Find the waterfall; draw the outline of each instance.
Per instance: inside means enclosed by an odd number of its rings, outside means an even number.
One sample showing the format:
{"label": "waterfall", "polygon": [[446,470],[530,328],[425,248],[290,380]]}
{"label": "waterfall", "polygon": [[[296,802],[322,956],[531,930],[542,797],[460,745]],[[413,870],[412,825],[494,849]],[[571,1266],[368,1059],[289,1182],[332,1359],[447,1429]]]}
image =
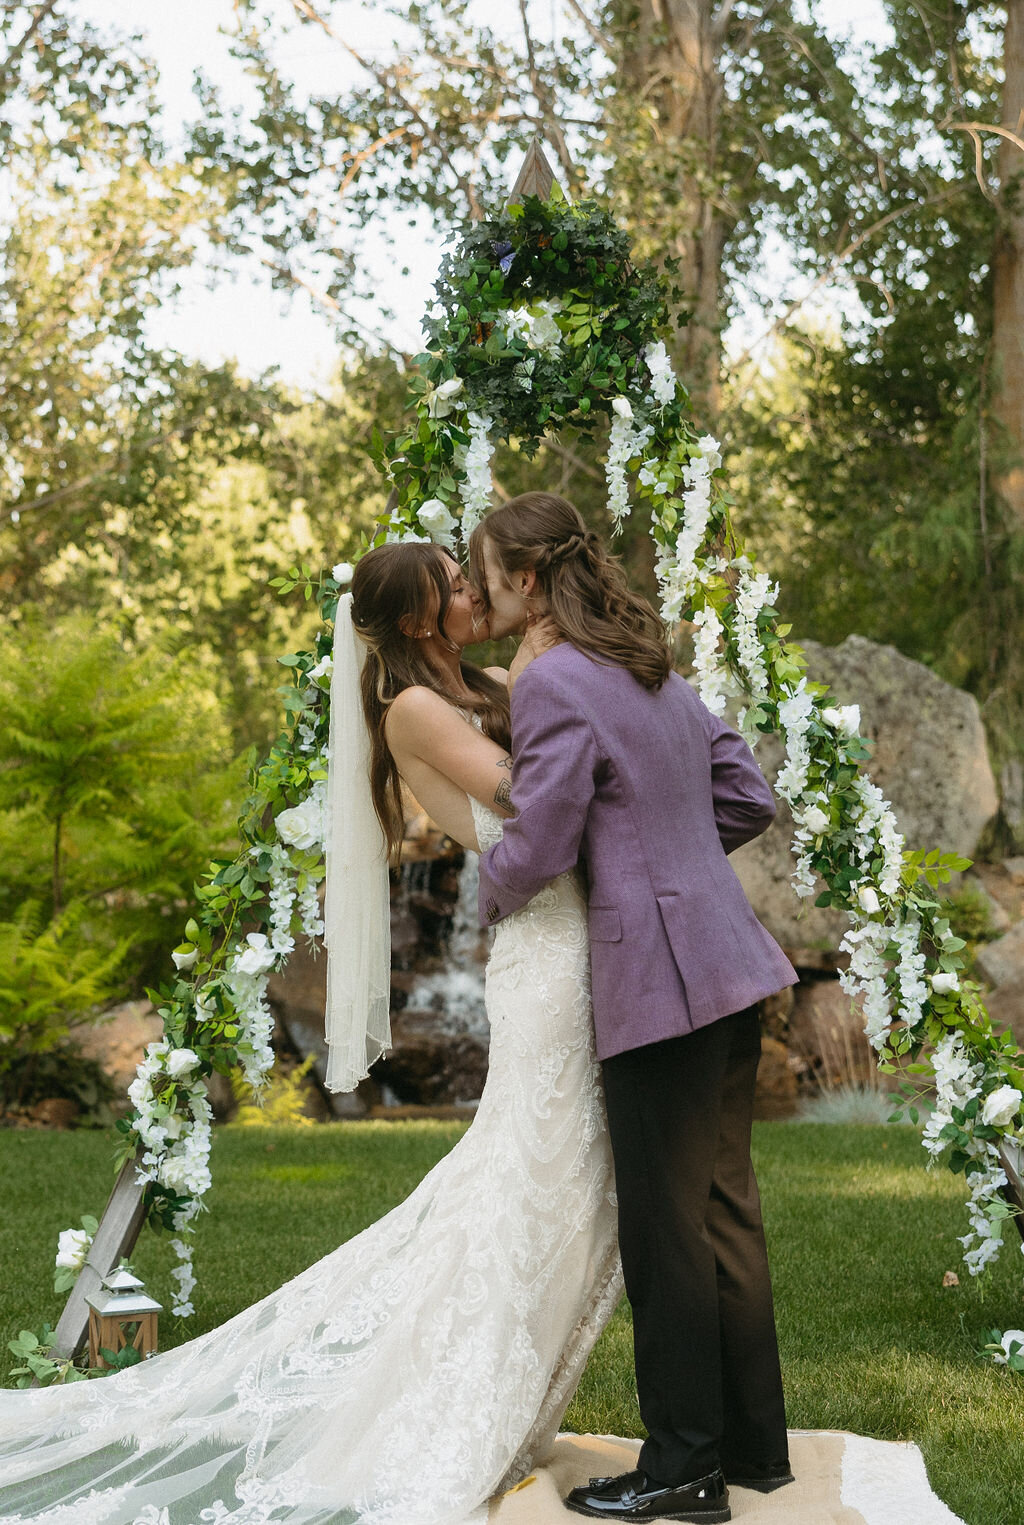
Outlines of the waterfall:
{"label": "waterfall", "polygon": [[478,859],[476,853],[467,853],[458,877],[458,894],[452,915],[451,931],[443,955],[443,966],[434,972],[419,975],[409,992],[407,1005],[410,1010],[434,1013],[436,1031],[449,1035],[468,1034],[487,1042],[488,1032],[484,1000],[484,967],[487,933],[480,930],[477,917]]}

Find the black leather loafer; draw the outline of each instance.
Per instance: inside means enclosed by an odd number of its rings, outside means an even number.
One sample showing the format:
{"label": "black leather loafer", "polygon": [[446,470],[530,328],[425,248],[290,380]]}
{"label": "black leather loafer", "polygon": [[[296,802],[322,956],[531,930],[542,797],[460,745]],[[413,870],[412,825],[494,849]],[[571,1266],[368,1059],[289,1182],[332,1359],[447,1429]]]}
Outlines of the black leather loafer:
{"label": "black leather loafer", "polygon": [[731,1520],[726,1481],[720,1470],[689,1483],[672,1487],[658,1483],[640,1469],[616,1477],[591,1479],[589,1485],[572,1490],[564,1502],[570,1510],[592,1518],[622,1521],[667,1521],[691,1522],[695,1525],[720,1525]]}
{"label": "black leather loafer", "polygon": [[777,1464],[762,1465],[750,1463],[739,1463],[734,1466],[726,1465],[724,1470],[728,1485],[750,1489],[763,1493],[768,1493],[795,1481],[788,1460]]}

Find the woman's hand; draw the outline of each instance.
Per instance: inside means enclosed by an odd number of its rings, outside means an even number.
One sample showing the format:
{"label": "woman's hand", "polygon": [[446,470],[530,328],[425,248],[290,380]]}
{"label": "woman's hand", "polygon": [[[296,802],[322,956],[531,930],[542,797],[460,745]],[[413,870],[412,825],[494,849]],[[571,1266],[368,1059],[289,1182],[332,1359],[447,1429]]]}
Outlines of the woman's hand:
{"label": "woman's hand", "polygon": [[518,678],[534,659],[562,641],[562,637],[551,617],[545,614],[528,625],[524,637],[508,669],[508,685],[510,692]]}

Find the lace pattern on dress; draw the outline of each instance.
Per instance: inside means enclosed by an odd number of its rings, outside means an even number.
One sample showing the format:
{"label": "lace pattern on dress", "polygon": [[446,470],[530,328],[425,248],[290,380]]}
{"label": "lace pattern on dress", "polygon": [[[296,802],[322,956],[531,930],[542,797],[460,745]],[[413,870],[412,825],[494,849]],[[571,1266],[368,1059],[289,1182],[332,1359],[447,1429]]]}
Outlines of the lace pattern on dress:
{"label": "lace pattern on dress", "polygon": [[[462,1525],[490,1495],[523,1477],[548,1451],[589,1352],[620,1293],[611,1161],[591,1025],[586,909],[576,878],[567,873],[497,927],[485,982],[491,1037],[489,1074],[476,1118],[466,1134],[399,1207],[276,1292],[209,1334],[121,1374],[67,1388],[0,1393],[0,1525],[431,1525]],[[473,811],[482,848],[501,837],[501,819],[474,801]]]}

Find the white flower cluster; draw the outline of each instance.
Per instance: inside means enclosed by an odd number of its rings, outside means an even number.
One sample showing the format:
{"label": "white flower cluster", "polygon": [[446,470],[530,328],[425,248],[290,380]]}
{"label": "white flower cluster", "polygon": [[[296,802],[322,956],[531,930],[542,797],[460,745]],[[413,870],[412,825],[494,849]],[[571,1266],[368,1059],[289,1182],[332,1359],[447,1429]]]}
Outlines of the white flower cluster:
{"label": "white flower cluster", "polygon": [[300,928],[308,938],[323,937],[325,930],[325,925],[322,917],[318,883],[314,877],[307,875],[300,882],[297,899]]}
{"label": "white flower cluster", "polygon": [[524,341],[529,348],[550,356],[556,356],[561,350],[563,336],[555,316],[561,309],[561,304],[553,299],[546,299],[531,305],[509,309],[503,317],[500,327],[508,339]]}
{"label": "white flower cluster", "polygon": [[[295,942],[291,929],[295,903],[296,884],[292,871],[291,860],[286,848],[279,842],[270,848],[271,858],[268,898],[270,937],[270,946],[276,955],[286,956],[295,948]],[[261,849],[257,847],[252,849],[253,856],[258,855]]]}
{"label": "white flower cluster", "polygon": [[860,803],[860,808],[854,822],[855,832],[855,850],[860,861],[866,864],[881,852],[883,864],[877,885],[881,893],[891,897],[898,892],[901,882],[904,840],[898,829],[894,814],[879,788],[866,778],[858,777],[852,785]]}
{"label": "white flower cluster", "polygon": [[461,537],[466,544],[472,532],[487,513],[491,503],[492,484],[491,461],[494,448],[489,435],[494,421],[487,415],[470,412],[467,420],[470,436],[469,445],[456,447],[455,466],[464,474],[459,486],[459,493],[463,506]]}
{"label": "white flower cluster", "polygon": [[[791,882],[795,892],[803,901],[812,895],[818,885],[810,856],[813,840],[818,835],[811,825],[804,822],[799,822],[789,849],[797,860],[795,864]],[[806,817],[815,814],[825,814],[815,804],[806,811]]]}
{"label": "white flower cluster", "polygon": [[[269,898],[270,909],[271,946],[275,954],[286,956],[294,947],[294,937],[291,930],[293,916],[297,910],[301,930],[309,938],[323,935],[324,925],[320,912],[319,887],[316,878],[305,872],[295,877],[290,856],[281,843],[296,847],[302,851],[326,851],[327,818],[327,787],[325,777],[314,781],[309,793],[299,805],[279,813],[274,822],[281,842],[272,847],[271,887]],[[329,758],[323,750],[314,761],[311,771],[326,774]]]}
{"label": "white flower cluster", "polygon": [[853,999],[862,998],[866,1035],[876,1051],[884,1046],[891,1021],[891,999],[886,979],[887,967],[884,952],[892,932],[881,923],[868,922],[848,929],[841,942],[839,951],[850,954],[850,969],[840,972],[839,979],[843,990]]}
{"label": "white flower cluster", "polygon": [[[172,1302],[172,1311],[177,1315],[183,1317],[191,1315],[195,1311],[190,1299],[196,1284],[193,1260],[193,1246],[191,1241],[181,1238],[180,1234],[187,1231],[188,1225],[195,1213],[187,1209],[175,1215],[174,1226],[180,1236],[171,1240],[171,1247],[175,1252],[178,1262],[170,1274],[176,1286]],[[189,1206],[194,1206],[198,1211],[198,1202]]]}
{"label": "white flower cluster", "polygon": [[[999,1255],[1004,1209],[999,1189],[1007,1183],[995,1143],[974,1137],[968,1124],[965,1153],[979,1164],[970,1173],[971,1194],[967,1204],[970,1231],[959,1239],[964,1248],[964,1260],[973,1276],[978,1274]],[[970,1102],[981,1096],[984,1066],[971,1060],[960,1033],[952,1030],[943,1036],[932,1055],[937,1100],[923,1131],[923,1146],[935,1159],[949,1146],[940,1134],[953,1121],[953,1108],[963,1111]],[[1005,1086],[987,1096],[981,1111],[981,1121],[995,1127],[1010,1122],[1022,1099],[1013,1087]],[[1014,1092],[1010,1099],[1000,1092]],[[1013,1108],[1008,1114],[1003,1102]]]}
{"label": "white flower cluster", "polygon": [[740,571],[734,604],[734,616],[733,629],[740,663],[748,681],[751,698],[757,703],[768,696],[769,684],[763,644],[758,626],[758,618],[762,609],[772,607],[778,595],[778,586],[766,573],[752,573],[745,568]]}
{"label": "white flower cluster", "polygon": [[811,757],[808,736],[809,726],[814,714],[814,697],[807,691],[807,678],[801,678],[795,686],[790,686],[778,706],[779,720],[785,736],[786,758],[776,780],[776,790],[792,807],[796,807],[807,788]]}
{"label": "white flower cluster", "polygon": [[[708,572],[699,564],[698,557],[706,536],[712,501],[712,474],[721,464],[720,446],[711,435],[699,439],[683,471],[684,489],[682,496],[683,510],[679,530],[672,547],[661,547],[655,569],[662,597],[662,616],[670,623],[678,619],[682,607],[703,583]],[[657,495],[667,494],[668,489],[665,477],[657,462],[649,460],[639,473],[639,481]]]}
{"label": "white flower cluster", "polygon": [[716,611],[710,604],[694,613],[694,666],[701,698],[712,714],[723,714],[728,696],[736,693],[737,687],[720,645],[723,626]]}
{"label": "white flower cluster", "polygon": [[224,982],[230,992],[240,1029],[238,1048],[246,1081],[255,1091],[261,1088],[273,1064],[273,1053],[270,1042],[273,1026],[273,1018],[267,1000],[267,975],[276,962],[276,955],[264,933],[249,933],[246,939],[230,957]]}
{"label": "white flower cluster", "polygon": [[891,940],[897,947],[896,976],[898,991],[898,1018],[910,1027],[916,1026],[923,1016],[923,1006],[929,995],[929,987],[926,981],[926,956],[921,947],[922,929],[920,919],[915,915],[909,915],[905,921],[891,929]]}
{"label": "white flower cluster", "polygon": [[617,396],[612,403],[613,412],[605,470],[609,509],[613,523],[613,533],[618,531],[629,512],[627,469],[629,461],[641,454],[654,430],[648,425],[636,427],[632,406],[627,396]]}
{"label": "white flower cluster", "polygon": [[660,407],[664,407],[674,399],[677,387],[676,378],[663,341],[646,345],[644,352],[644,358],[651,376],[651,391]]}
{"label": "white flower cluster", "polygon": [[[209,1166],[212,1114],[203,1080],[194,1073],[199,1060],[193,1049],[172,1047],[164,1040],[149,1045],[128,1092],[138,1115],[134,1125],[145,1149],[136,1171],[140,1183],[155,1181],[176,1194],[193,1198],[175,1217],[175,1228],[183,1231],[199,1210],[200,1200],[211,1184]],[[188,1298],[195,1283],[191,1268],[191,1248],[182,1239],[174,1242],[180,1266],[170,1274],[178,1282],[171,1310],[182,1317],[194,1311]],[[166,1078],[176,1081],[178,1102],[174,1111],[158,1100],[155,1091]]]}

